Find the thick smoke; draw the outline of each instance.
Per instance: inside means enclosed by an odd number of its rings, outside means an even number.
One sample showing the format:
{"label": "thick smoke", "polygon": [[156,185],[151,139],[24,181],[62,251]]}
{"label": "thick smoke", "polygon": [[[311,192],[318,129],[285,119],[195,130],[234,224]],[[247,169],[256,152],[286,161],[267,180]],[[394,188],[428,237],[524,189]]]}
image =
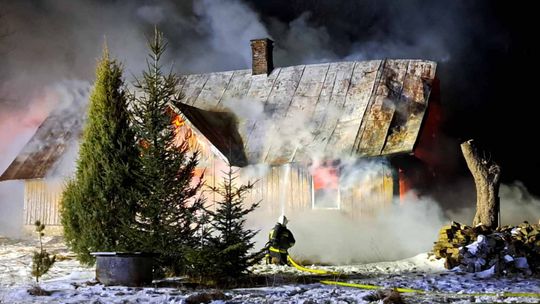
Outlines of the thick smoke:
{"label": "thick smoke", "polygon": [[[403,200],[395,198],[393,203],[377,202],[377,197],[365,197],[363,203],[368,203],[372,200],[379,205],[371,210],[372,214],[364,217],[360,220],[351,218],[351,214],[344,213],[340,210],[332,210],[312,209],[286,212],[290,221],[289,225],[298,243],[290,250],[293,258],[321,263],[338,264],[348,264],[392,260],[409,257],[430,250],[441,226],[450,222],[435,200],[426,197],[420,198],[411,191]],[[355,161],[344,158],[341,163],[340,192],[345,193],[359,187],[369,193],[369,181],[379,181],[381,169],[387,168],[385,161]],[[261,205],[249,219],[248,224],[250,228],[261,231],[256,237],[256,248],[262,248],[268,240],[268,231],[275,225],[278,214],[269,215],[268,210],[276,210],[275,205],[281,202],[262,201]],[[269,170],[259,165],[242,169],[244,179],[253,181],[266,175]],[[286,204],[292,203],[286,200]],[[274,208],[269,207],[273,204]]]}
{"label": "thick smoke", "polygon": [[[517,181],[511,184],[502,184],[499,191],[501,214],[501,225],[517,225],[525,221],[532,223],[540,223],[540,198],[537,197],[529,193],[528,189],[524,186],[522,182]],[[471,223],[476,211],[475,206],[476,205],[475,196],[472,196],[472,200],[467,204],[461,208],[447,211],[448,217],[467,224],[471,224]]]}

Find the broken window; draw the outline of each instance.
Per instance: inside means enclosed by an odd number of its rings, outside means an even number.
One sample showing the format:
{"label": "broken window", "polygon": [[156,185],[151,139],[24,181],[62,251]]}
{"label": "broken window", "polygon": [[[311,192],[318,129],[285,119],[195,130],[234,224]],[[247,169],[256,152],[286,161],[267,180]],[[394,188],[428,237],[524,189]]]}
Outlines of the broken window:
{"label": "broken window", "polygon": [[336,163],[327,161],[323,163],[315,165],[311,168],[312,174],[313,191],[312,206],[313,209],[340,209],[339,179],[339,171]]}

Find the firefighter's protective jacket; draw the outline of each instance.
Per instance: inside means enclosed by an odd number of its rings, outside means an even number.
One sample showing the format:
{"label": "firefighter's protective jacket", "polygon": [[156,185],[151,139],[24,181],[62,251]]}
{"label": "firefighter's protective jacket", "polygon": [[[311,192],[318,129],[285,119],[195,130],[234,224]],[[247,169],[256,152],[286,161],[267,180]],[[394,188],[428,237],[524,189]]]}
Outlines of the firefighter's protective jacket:
{"label": "firefighter's protective jacket", "polygon": [[270,251],[282,253],[287,253],[287,250],[295,244],[295,240],[292,232],[283,225],[279,223],[277,223],[274,228],[270,231],[269,238]]}

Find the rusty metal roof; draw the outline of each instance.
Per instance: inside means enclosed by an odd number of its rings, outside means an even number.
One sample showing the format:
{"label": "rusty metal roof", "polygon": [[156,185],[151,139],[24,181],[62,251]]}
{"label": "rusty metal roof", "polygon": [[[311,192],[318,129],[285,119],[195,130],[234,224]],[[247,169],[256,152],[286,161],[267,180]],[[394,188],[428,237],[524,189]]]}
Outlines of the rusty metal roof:
{"label": "rusty metal roof", "polygon": [[82,134],[82,126],[86,117],[86,105],[84,102],[78,103],[73,102],[68,108],[63,106],[58,108],[50,114],[40,126],[34,135],[0,177],[0,181],[9,180],[35,179],[53,175],[63,171],[61,159],[73,146],[77,146],[79,140]]}
{"label": "rusty metal roof", "polygon": [[183,76],[181,81],[182,103],[201,109],[212,111],[230,111],[236,114],[238,121],[238,130],[249,163],[267,163],[276,164],[294,161],[303,161],[314,155],[330,157],[348,155],[363,157],[412,152],[426,111],[432,82],[435,77],[436,63],[431,61],[415,60],[375,60],[294,66],[274,69],[269,75],[251,75],[251,70],[245,70],[189,75]]}

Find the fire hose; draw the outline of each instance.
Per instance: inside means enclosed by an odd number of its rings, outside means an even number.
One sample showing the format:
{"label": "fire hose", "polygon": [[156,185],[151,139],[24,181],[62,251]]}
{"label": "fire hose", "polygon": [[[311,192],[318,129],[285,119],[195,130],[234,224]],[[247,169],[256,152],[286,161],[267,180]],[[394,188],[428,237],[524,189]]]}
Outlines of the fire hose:
{"label": "fire hose", "polygon": [[[540,293],[505,292],[497,293],[450,293],[432,292],[407,288],[392,288],[395,290],[402,293],[412,293],[442,296],[500,296],[507,297],[540,298]],[[374,290],[388,288],[382,286],[363,284],[326,280],[321,280],[320,283],[327,285],[339,286],[356,288],[368,290]],[[293,267],[301,271],[322,275],[343,275],[343,273],[317,269],[307,268],[294,261],[290,255],[288,254],[287,259]]]}
{"label": "fire hose", "polygon": [[290,255],[287,255],[287,259],[291,264],[292,266],[301,271],[308,272],[316,274],[327,275],[341,275],[341,273],[318,269],[313,269],[304,267],[300,265],[293,260]]}
{"label": "fire hose", "polygon": [[[445,296],[490,296],[517,297],[540,298],[540,293],[530,293],[512,292],[490,293],[454,293],[432,292],[420,290],[411,289],[407,288],[391,288],[397,291],[403,293],[414,293],[430,295]],[[349,287],[370,290],[383,289],[388,287],[372,285],[360,284],[343,282],[335,281],[321,280],[320,283],[327,285],[331,285]]]}

